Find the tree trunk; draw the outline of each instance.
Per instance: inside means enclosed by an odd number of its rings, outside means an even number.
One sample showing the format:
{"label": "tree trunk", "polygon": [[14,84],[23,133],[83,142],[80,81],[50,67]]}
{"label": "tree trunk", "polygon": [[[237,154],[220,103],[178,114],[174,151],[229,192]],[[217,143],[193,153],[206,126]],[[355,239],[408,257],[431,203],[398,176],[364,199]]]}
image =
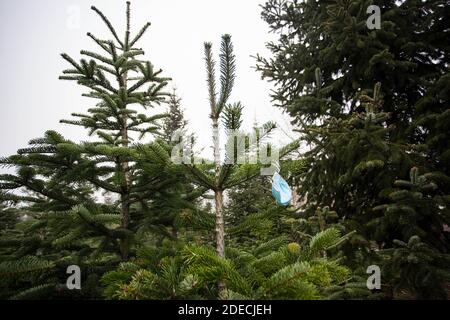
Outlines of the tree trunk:
{"label": "tree trunk", "polygon": [[178,231],[176,227],[174,226],[172,226],[171,235],[176,239],[178,239]]}
{"label": "tree trunk", "polygon": [[[121,212],[122,214],[121,227],[125,229],[128,229],[130,220],[130,215],[129,208],[130,208],[128,200],[128,195],[126,194],[122,194],[121,197]],[[129,257],[129,240],[128,236],[125,237],[120,239],[120,245],[121,257],[122,261],[127,261]]]}
{"label": "tree trunk", "polygon": [[[130,191],[129,189],[130,185],[130,180],[129,165],[128,161],[121,162],[122,172],[124,177],[124,181],[121,187],[121,215],[122,213],[121,227],[128,230],[130,221],[130,201],[129,203]],[[129,257],[129,239],[126,235],[126,237],[120,240],[120,245],[121,257],[123,261],[127,261]],[[127,119],[125,115],[122,118],[123,123],[122,136],[123,141],[122,146],[126,148],[128,147],[128,134],[126,124]]]}
{"label": "tree trunk", "polygon": [[218,123],[218,119],[213,118],[213,136],[214,152],[215,174],[215,184],[217,188],[214,192],[215,194],[215,212],[216,218],[215,222],[216,240],[216,247],[217,253],[221,258],[225,258],[224,228],[223,209],[223,192],[219,186],[220,170],[221,161],[220,160],[219,134]]}
{"label": "tree trunk", "polygon": [[224,230],[223,207],[223,191],[219,190],[215,192],[215,222],[216,244],[216,250],[219,257],[225,258],[225,234]]}
{"label": "tree trunk", "polygon": [[[121,215],[122,213],[121,227],[128,230],[130,221],[130,188],[131,182],[129,168],[129,163],[130,162],[126,161],[121,162],[122,172],[124,179],[123,183],[121,186]],[[122,114],[121,118],[122,126],[121,133],[122,143],[122,147],[129,148],[128,137],[127,114]],[[129,249],[130,245],[128,236],[120,240],[120,244],[121,258],[123,261],[127,261],[129,257]],[[127,88],[127,72],[125,72],[122,77],[122,85],[126,91]]]}
{"label": "tree trunk", "polygon": [[[225,233],[224,229],[223,206],[223,189],[222,191],[219,184],[221,160],[220,159],[220,147],[219,132],[218,121],[217,117],[212,119],[213,123],[213,139],[215,171],[215,184],[217,188],[214,192],[215,194],[215,223],[216,245],[216,252],[220,258],[225,258]],[[223,292],[226,288],[223,280],[219,280],[218,285],[219,293]]]}

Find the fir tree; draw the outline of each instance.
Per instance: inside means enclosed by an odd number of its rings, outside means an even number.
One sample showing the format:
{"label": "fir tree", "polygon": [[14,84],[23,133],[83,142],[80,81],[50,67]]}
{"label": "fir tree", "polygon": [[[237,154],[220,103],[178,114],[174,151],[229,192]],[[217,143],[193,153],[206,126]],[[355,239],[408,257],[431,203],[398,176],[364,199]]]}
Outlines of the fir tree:
{"label": "fir tree", "polygon": [[[311,299],[370,297],[370,292],[365,285],[352,275],[349,269],[339,264],[338,260],[323,258],[321,253],[325,251],[334,257],[333,251],[347,239],[341,236],[340,232],[333,228],[328,228],[300,244],[295,242],[290,242],[286,236],[277,237],[246,250],[241,248],[227,247],[227,258],[220,258],[213,249],[207,246],[184,246],[180,252],[166,252],[167,256],[155,257],[155,249],[140,253],[145,263],[123,263],[115,270],[105,274],[102,280],[105,284],[108,297],[118,299],[157,299],[164,298],[191,299],[201,297],[228,299],[290,299],[311,300]],[[218,291],[216,285],[219,280],[225,283],[227,290]],[[162,268],[156,267],[162,264]]]}
{"label": "fir tree", "polygon": [[174,134],[177,133],[182,136],[188,121],[184,119],[184,115],[183,111],[181,107],[181,100],[178,96],[174,88],[173,91],[170,95],[168,101],[168,117],[164,119],[163,128],[163,136],[164,140],[170,143]]}
{"label": "fir tree", "polygon": [[410,238],[406,242],[399,240],[395,240],[393,248],[382,250],[380,254],[384,257],[383,266],[383,271],[384,277],[388,278],[394,298],[403,299],[418,299],[422,300],[439,299],[448,299],[448,292],[446,286],[450,277],[448,270],[450,263],[449,255],[440,253],[439,251],[421,241],[420,237],[415,235]]}
{"label": "fir tree", "polygon": [[[306,120],[314,120],[325,115],[337,116],[362,110],[353,98],[355,91],[372,88],[376,82],[382,82],[384,89],[384,111],[392,113],[388,124],[395,123],[396,127],[392,135],[399,134],[401,139],[409,121],[415,114],[413,106],[432,89],[439,78],[448,72],[448,39],[444,22],[449,10],[444,1],[405,1],[401,3],[391,0],[370,1],[360,0],[328,2],[269,0],[263,7],[262,17],[269,25],[272,30],[280,35],[278,42],[269,43],[268,47],[273,53],[275,57],[268,59],[258,56],[258,67],[263,76],[276,83],[279,88],[273,95],[275,102],[288,110],[293,117],[300,116]],[[308,103],[302,95],[309,88],[315,85],[315,70],[319,67],[322,73],[322,87],[327,90],[325,95],[338,103],[320,106],[316,103]],[[381,28],[372,30],[367,28],[366,21],[369,16],[366,12],[368,5],[379,5],[381,12]]]}
{"label": "fir tree", "polygon": [[[315,206],[330,206],[345,222],[347,228],[357,230],[352,249],[347,251],[348,258],[359,251],[354,248],[390,247],[395,239],[407,243],[413,234],[400,232],[402,228],[440,237],[448,244],[448,233],[443,231],[443,224],[448,224],[445,204],[429,214],[418,210],[405,226],[399,216],[385,215],[374,219],[373,207],[384,204],[394,182],[408,173],[411,167],[417,166],[426,174],[433,175],[438,181],[440,197],[445,198],[448,194],[448,167],[447,163],[448,145],[448,84],[449,42],[444,21],[448,15],[448,8],[443,1],[366,1],[360,0],[328,2],[318,1],[284,1],[270,0],[264,5],[262,16],[280,36],[278,42],[267,44],[274,56],[268,59],[258,56],[258,68],[264,77],[275,82],[277,88],[273,95],[274,102],[291,114],[311,149],[305,155],[308,169],[301,184],[302,193],[306,194],[312,212]],[[381,29],[369,30],[366,25],[368,4],[378,5],[381,10]],[[442,254],[450,252],[448,246],[424,236],[424,243]],[[376,83],[382,83],[382,99],[377,97]],[[390,220],[392,229],[377,228]],[[365,94],[374,86],[373,96]]]}
{"label": "fir tree", "polygon": [[[161,199],[171,200],[162,196],[171,188],[172,199],[178,199],[175,193],[177,176],[159,161],[171,148],[160,141],[140,145],[136,143],[145,135],[159,136],[161,125],[158,119],[165,118],[165,114],[148,115],[135,110],[138,105],[146,109],[164,102],[166,94],[162,91],[169,79],[160,76],[162,70],[155,70],[151,63],[138,58],[145,52],[135,46],[150,24],[146,24],[133,38],[130,34],[130,4],[127,3],[125,36],[120,40],[114,28],[104,14],[96,8],[91,8],[103,19],[114,40],[102,40],[89,33],[89,37],[104,51],[105,55],[83,50],[81,54],[91,60],[81,59],[79,63],[65,53],[61,56],[73,67],[64,71],[60,79],[72,80],[89,89],[85,95],[97,103],[85,113],[73,113],[79,120],[62,120],[63,123],[82,126],[89,130],[90,135],[96,134],[99,139],[95,141],[76,143],[53,131],[47,131],[44,137],[31,140],[29,148],[19,149],[18,154],[0,160],[3,166],[17,167],[16,174],[2,174],[0,183],[2,200],[21,204],[22,208],[32,213],[31,218],[25,225],[13,255],[1,264],[2,278],[6,273],[14,285],[15,271],[28,270],[45,272],[51,270],[47,276],[43,275],[12,289],[13,293],[19,293],[25,286],[27,295],[35,295],[46,290],[59,292],[66,276],[65,269],[69,264],[81,265],[83,275],[88,267],[94,277],[115,265],[119,260],[128,260],[138,234],[149,228],[148,223],[161,224],[151,218],[161,206]],[[110,196],[110,200],[100,201],[96,198],[99,191]],[[182,205],[188,205],[190,194],[187,195]],[[86,286],[82,293],[90,295]]]}
{"label": "fir tree", "polygon": [[[291,229],[285,221],[298,217],[298,214],[293,206],[285,207],[278,205],[274,200],[271,190],[271,183],[269,178],[265,176],[259,176],[238,185],[229,189],[227,195],[227,203],[225,211],[225,218],[227,230],[227,239],[233,247],[247,248],[251,248],[260,243],[269,239],[277,237],[281,234],[290,234]],[[294,176],[298,176],[303,169],[303,160],[288,160],[280,161],[280,174],[291,184]]]}
{"label": "fir tree", "polygon": [[[392,128],[385,125],[390,114],[380,112],[383,103],[381,96],[381,87],[379,83],[374,86],[372,98],[363,94],[359,95],[359,100],[366,112],[350,116],[344,119],[331,117],[319,125],[312,125],[304,127],[301,131],[304,135],[304,139],[313,146],[310,151],[305,153],[305,165],[306,169],[301,179],[300,191],[308,194],[308,206],[312,206],[313,212],[316,205],[329,206],[341,216],[347,215],[346,224],[352,230],[358,230],[359,234],[369,239],[373,237],[375,231],[371,225],[366,225],[372,218],[368,214],[374,206],[380,203],[379,193],[390,187],[398,172],[405,172],[412,163],[411,156],[406,153],[407,146],[389,142],[388,136]],[[375,239],[381,242],[385,241],[391,237],[387,233]],[[361,239],[363,244],[369,245],[365,240]],[[348,258],[354,250],[350,250]]]}
{"label": "fir tree", "polygon": [[[418,167],[413,167],[410,171],[410,180],[398,180],[394,182],[395,189],[389,189],[385,191],[386,197],[391,203],[376,206],[373,211],[383,212],[383,216],[375,219],[373,223],[377,225],[377,232],[382,235],[389,234],[394,238],[393,242],[394,248],[384,250],[386,273],[392,279],[394,295],[403,289],[409,290],[420,299],[446,298],[445,285],[449,280],[450,276],[446,270],[449,265],[450,255],[443,253],[447,245],[443,230],[444,224],[448,221],[450,213],[449,209],[448,196],[443,195],[436,184],[431,179],[440,177],[432,173],[420,175]],[[437,228],[429,228],[430,224],[434,226],[442,226]],[[385,237],[383,241],[389,241]]]}
{"label": "fir tree", "polygon": [[[238,165],[238,157],[245,156],[241,154],[237,154],[237,145],[232,134],[237,132],[241,126],[242,107],[240,103],[230,104],[226,104],[231,93],[235,77],[235,59],[230,35],[223,35],[222,40],[220,59],[220,70],[221,70],[219,94],[216,91],[215,64],[212,54],[212,47],[211,43],[205,43],[205,58],[207,74],[207,79],[210,107],[210,116],[212,124],[212,132],[214,155],[214,171],[208,171],[209,165],[205,163],[201,169],[195,164],[186,164],[187,169],[196,183],[214,192],[216,221],[216,250],[219,257],[225,257],[225,239],[223,211],[223,194],[225,190],[231,187],[236,186],[255,177],[260,174],[261,163],[255,164]],[[231,147],[227,148],[225,157],[228,161],[222,162],[220,155],[219,122],[221,116],[227,133],[228,133],[227,142],[231,142]],[[280,152],[280,156],[284,156],[296,148],[299,145],[295,142],[283,148]],[[275,127],[275,123],[269,122],[262,126],[262,131],[264,136],[268,135]],[[250,146],[247,140],[245,151],[249,152]],[[258,137],[257,142],[262,141],[262,137]]]}
{"label": "fir tree", "polygon": [[[150,24],[146,23],[133,39],[130,34],[130,3],[127,1],[126,18],[126,30],[123,39],[119,38],[114,28],[104,14],[95,7],[91,7],[103,20],[113,36],[113,40],[106,41],[98,39],[92,34],[88,34],[98,46],[106,52],[106,56],[93,52],[82,50],[81,54],[92,59],[88,61],[81,59],[79,64],[66,54],[61,56],[70,63],[73,68],[64,71],[64,75],[60,79],[77,81],[77,83],[90,89],[88,96],[99,101],[96,107],[88,110],[88,114],[73,114],[78,120],[65,120],[61,122],[82,126],[89,129],[90,134],[96,133],[102,140],[100,143],[86,144],[83,150],[74,150],[75,152],[86,151],[98,159],[93,163],[98,168],[102,163],[115,165],[110,169],[104,166],[95,176],[102,176],[108,179],[93,182],[96,186],[117,194],[120,196],[121,228],[128,231],[131,221],[131,206],[136,200],[133,194],[134,189],[144,187],[135,185],[136,180],[135,175],[136,169],[132,164],[131,132],[138,132],[141,139],[144,135],[157,132],[159,126],[155,121],[163,116],[157,115],[150,116],[136,111],[132,106],[138,104],[145,108],[153,106],[163,101],[165,94],[161,91],[167,83],[168,78],[161,78],[161,70],[155,70],[152,64],[147,61],[142,61],[137,58],[145,53],[136,47],[136,43],[143,35]],[[126,236],[121,239],[121,251],[122,259],[128,259],[130,243],[130,237]],[[108,78],[115,80],[116,87],[111,82]],[[108,177],[112,173],[114,178]]]}
{"label": "fir tree", "polygon": [[[220,84],[219,93],[217,93],[215,74],[215,64],[212,53],[212,43],[204,43],[210,111],[210,117],[212,125],[212,135],[214,155],[213,165],[190,155],[182,155],[183,159],[189,158],[188,163],[181,161],[186,171],[188,178],[202,190],[206,191],[210,190],[214,192],[215,216],[215,236],[216,250],[218,257],[225,258],[225,252],[224,194],[225,190],[249,180],[260,174],[261,163],[238,165],[238,157],[248,157],[250,146],[248,138],[241,140],[244,144],[244,154],[238,152],[238,143],[235,143],[236,133],[240,131],[242,112],[243,108],[240,103],[228,104],[235,78],[235,59],[230,35],[224,35],[222,38],[220,60]],[[220,154],[220,132],[219,127],[221,118],[227,135],[226,161],[222,161]],[[270,122],[262,126],[263,137],[257,137],[257,142],[270,133],[276,126]],[[299,146],[295,142],[280,149],[280,156],[284,156]],[[177,161],[181,159],[179,153],[183,151],[177,149],[175,153]],[[219,292],[224,290],[224,283],[219,280]]]}

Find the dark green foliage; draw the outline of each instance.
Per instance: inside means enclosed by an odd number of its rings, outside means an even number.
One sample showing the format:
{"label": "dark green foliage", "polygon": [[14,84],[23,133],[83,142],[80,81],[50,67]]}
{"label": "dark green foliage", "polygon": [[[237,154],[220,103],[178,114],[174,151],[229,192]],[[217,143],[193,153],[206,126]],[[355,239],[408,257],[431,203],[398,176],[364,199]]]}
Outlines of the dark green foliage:
{"label": "dark green foliage", "polygon": [[[450,235],[450,174],[449,169],[450,91],[448,22],[450,9],[444,1],[345,0],[325,1],[269,0],[262,7],[262,17],[280,39],[267,45],[273,57],[255,57],[262,76],[275,84],[272,100],[291,116],[301,138],[283,147],[266,142],[277,125],[270,121],[248,133],[242,132],[244,105],[229,102],[236,77],[236,60],[230,34],[222,36],[217,71],[211,43],[204,43],[207,88],[214,154],[214,161],[184,154],[178,149],[180,138],[195,148],[195,138],[185,141],[188,131],[179,96],[164,92],[169,80],[145,58],[138,44],[150,24],[146,23],[137,33],[131,33],[130,2],[126,3],[126,27],[122,37],[101,10],[93,7],[112,37],[105,41],[88,32],[99,51],[81,50],[79,58],[61,54],[69,66],[59,78],[80,84],[93,104],[85,111],[73,113],[73,119],[60,122],[86,128],[89,141],[73,141],[50,129],[11,156],[0,159],[0,165],[10,170],[0,176],[0,299],[331,299],[448,299]],[[271,178],[260,171],[269,164],[261,160],[260,146],[267,146],[270,156],[279,151],[279,159],[270,159],[295,192],[290,206],[278,206],[271,195]],[[366,25],[368,5],[381,6],[381,29],[369,30]],[[367,266],[381,266],[381,290],[368,290]],[[81,268],[81,290],[69,290],[66,284],[70,264]],[[154,106],[166,105],[168,113],[156,113]],[[220,141],[221,126],[225,129],[225,141]],[[185,156],[181,164],[173,155]],[[286,159],[295,150],[299,155]],[[219,144],[225,145],[223,158]]]}
{"label": "dark green foliage", "polygon": [[[388,138],[391,129],[385,125],[389,115],[379,111],[382,107],[380,88],[376,85],[372,97],[365,95],[358,96],[366,112],[352,115],[342,119],[331,117],[319,125],[310,125],[301,130],[304,135],[304,139],[314,146],[311,150],[305,153],[305,164],[306,170],[301,177],[300,193],[308,193],[308,205],[316,203],[324,206],[328,206],[340,216],[346,216],[345,224],[349,230],[356,230],[364,237],[371,239],[378,224],[367,225],[373,220],[372,208],[380,203],[379,194],[390,186],[399,173],[407,172],[412,164],[413,153],[406,154],[407,147],[398,143],[391,143]],[[374,239],[382,242],[392,241],[395,235],[387,232]],[[362,244],[369,245],[364,239]],[[358,247],[362,243],[355,243]]]}
{"label": "dark green foliage", "polygon": [[[349,295],[351,285],[361,289],[352,291],[353,297],[369,296],[370,292],[354,281],[350,271],[336,260],[326,260],[318,253],[328,248],[337,246],[341,242],[340,233],[334,229],[328,229],[321,233],[315,235],[311,241],[302,246],[297,243],[289,243],[287,238],[262,243],[250,251],[229,247],[226,259],[219,258],[211,248],[200,246],[184,246],[180,255],[166,256],[146,266],[142,264],[123,264],[116,270],[105,275],[102,281],[108,285],[107,293],[110,298],[126,299],[175,298],[189,299],[217,295],[216,283],[220,278],[225,281],[227,290],[219,294],[221,299],[318,299],[327,297],[328,291],[346,288]],[[173,288],[170,293],[166,293],[167,288]],[[159,267],[155,269],[155,262]]]}
{"label": "dark green foliage", "polygon": [[443,231],[444,225],[449,221],[449,201],[448,196],[444,196],[434,181],[435,175],[431,173],[420,175],[418,167],[413,167],[410,171],[410,180],[396,180],[392,189],[386,190],[386,197],[390,203],[379,205],[372,210],[383,213],[383,217],[373,221],[374,224],[378,225],[377,229],[380,235],[389,234],[399,239],[410,239],[411,237],[418,236],[433,247],[444,252],[447,245],[447,240]]}
{"label": "dark green foliage", "polygon": [[[385,256],[384,271],[393,287],[393,292],[405,292],[410,298],[421,299],[448,299],[448,292],[445,286],[450,278],[449,270],[450,264],[449,256],[442,254],[425,243],[417,236],[412,236],[407,243],[396,239],[394,248],[386,249],[381,252]],[[400,294],[399,298],[403,298]]]}
{"label": "dark green foliage", "polygon": [[[386,257],[384,263],[386,275],[391,279],[394,292],[405,290],[418,299],[427,299],[436,298],[445,299],[447,295],[445,286],[450,280],[450,275],[448,271],[450,259],[448,254],[442,254],[448,244],[443,229],[449,218],[449,209],[448,196],[443,196],[438,187],[433,181],[433,173],[419,175],[419,168],[413,167],[410,172],[410,180],[398,180],[393,184],[396,188],[389,190],[387,197],[390,203],[377,206],[373,210],[383,212],[383,216],[373,221],[377,226],[378,238],[387,233],[396,238],[393,242],[393,248],[383,250],[382,254]],[[442,226],[439,228],[430,228],[430,226]],[[407,241],[395,240],[397,239],[407,239]]]}
{"label": "dark green foliage", "polygon": [[[353,99],[355,91],[371,88],[377,81],[383,84],[385,99],[385,111],[392,112],[391,123],[404,123],[395,130],[399,133],[403,131],[413,113],[412,106],[422,97],[447,70],[449,44],[444,21],[450,11],[443,1],[404,1],[401,5],[392,0],[367,1],[363,0],[339,1],[300,1],[270,0],[263,7],[262,17],[269,25],[272,30],[280,34],[278,42],[268,44],[268,48],[275,54],[271,59],[258,58],[258,67],[264,76],[278,84],[280,89],[274,94],[274,99],[282,106],[286,107],[294,117],[315,119],[324,115],[338,116],[342,114],[361,111]],[[338,103],[332,103],[320,110],[313,104],[306,103],[307,96],[302,95],[309,89],[317,86],[315,71],[318,66],[321,70],[320,90],[324,93],[324,98],[330,97]],[[367,14],[365,9],[371,4],[378,5],[381,10],[381,30],[371,30],[366,27]]]}
{"label": "dark green foliage", "polygon": [[[176,170],[171,171],[165,160],[170,147],[164,141],[157,139],[145,144],[136,143],[147,134],[159,137],[161,126],[160,120],[167,114],[138,113],[137,106],[147,109],[164,102],[166,94],[162,91],[170,79],[161,77],[161,70],[155,70],[150,62],[142,60],[143,51],[134,46],[148,26],[144,27],[132,41],[130,37],[130,5],[128,1],[127,6],[127,26],[124,38],[120,40],[108,19],[97,8],[91,7],[100,16],[112,33],[114,40],[101,40],[89,33],[89,37],[100,47],[102,54],[82,50],[80,54],[91,60],[82,59],[78,62],[66,54],[61,55],[71,66],[60,79],[73,80],[89,90],[85,95],[95,101],[95,106],[82,113],[73,113],[77,120],[63,120],[64,123],[82,126],[99,138],[88,142],[74,142],[53,131],[47,131],[44,137],[31,140],[28,148],[20,149],[17,155],[1,159],[2,165],[16,168],[16,174],[4,174],[0,176],[1,200],[20,205],[30,218],[21,229],[10,231],[2,240],[12,245],[3,264],[5,270],[14,269],[13,263],[39,267],[41,262],[49,261],[53,266],[42,271],[39,276],[18,284],[13,278],[7,285],[8,290],[17,294],[22,288],[36,288],[18,294],[37,296],[40,291],[65,291],[66,267],[71,264],[78,264],[82,270],[84,284],[81,292],[67,292],[71,297],[99,295],[99,285],[97,281],[101,274],[133,255],[136,241],[158,241],[158,237],[170,237],[176,215],[184,208],[192,208],[192,201],[202,193],[195,194],[185,187],[178,185],[179,175]],[[11,228],[12,221],[2,214],[5,227]]]}
{"label": "dark green foliage", "polygon": [[[407,242],[418,235],[436,256],[449,254],[449,233],[444,230],[449,221],[447,200],[449,192],[448,140],[449,44],[448,29],[443,21],[448,20],[449,8],[444,1],[366,1],[362,0],[340,1],[299,1],[269,0],[263,7],[262,17],[279,36],[278,42],[267,44],[274,56],[268,59],[258,56],[258,67],[263,77],[275,82],[277,88],[273,95],[274,101],[291,115],[310,148],[305,154],[306,172],[300,175],[300,192],[308,197],[304,212],[311,216],[317,206],[328,206],[334,211],[346,231],[356,230],[357,234],[343,247],[347,261],[353,268],[361,268],[378,261],[376,249],[393,247],[397,241]],[[407,277],[397,262],[390,267],[391,279],[414,278],[423,282],[419,290],[413,280],[401,283],[422,297],[443,297],[442,292],[432,295],[432,288],[446,286],[445,279],[434,274],[426,277],[418,268],[410,267]],[[367,16],[366,9],[371,3],[381,8],[381,29],[370,30],[366,25]],[[425,175],[421,178],[423,186],[397,181],[406,176],[412,167],[418,167]],[[425,262],[432,270],[434,261]]]}

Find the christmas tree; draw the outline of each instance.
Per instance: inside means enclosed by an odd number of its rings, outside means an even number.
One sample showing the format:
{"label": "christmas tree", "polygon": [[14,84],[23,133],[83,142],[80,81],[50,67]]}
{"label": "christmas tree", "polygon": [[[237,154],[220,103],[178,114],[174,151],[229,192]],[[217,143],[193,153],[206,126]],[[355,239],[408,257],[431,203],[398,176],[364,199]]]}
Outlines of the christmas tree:
{"label": "christmas tree", "polygon": [[[119,37],[111,23],[99,9],[92,7],[104,22],[112,36],[113,40],[102,40],[89,33],[89,37],[95,42],[103,54],[82,50],[81,55],[86,57],[77,62],[67,54],[62,54],[63,59],[69,63],[71,68],[64,71],[60,79],[73,81],[89,90],[84,95],[96,103],[84,113],[72,113],[76,120],[64,120],[60,122],[85,127],[91,137],[95,135],[97,139],[78,143],[67,139],[55,131],[47,131],[44,137],[31,140],[28,148],[20,149],[16,155],[1,159],[2,165],[17,167],[16,174],[1,174],[2,201],[22,204],[23,212],[32,212],[21,231],[22,239],[14,254],[2,264],[2,274],[10,276],[19,273],[53,270],[50,274],[50,284],[42,287],[40,283],[30,279],[31,286],[39,285],[36,290],[53,289],[60,286],[53,283],[59,277],[65,278],[65,267],[71,263],[87,268],[97,265],[100,273],[120,260],[127,261],[133,253],[133,245],[139,236],[151,226],[154,233],[163,232],[154,226],[171,226],[161,218],[161,204],[165,203],[166,213],[191,205],[190,199],[196,198],[186,193],[184,199],[175,192],[179,179],[176,173],[161,165],[160,157],[166,155],[170,147],[157,139],[147,143],[137,143],[145,136],[160,137],[162,125],[159,120],[167,117],[165,113],[148,114],[146,110],[164,102],[167,95],[163,90],[169,79],[161,76],[161,70],[155,70],[151,63],[140,58],[145,53],[135,46],[150,25],[148,22],[133,38],[130,32],[130,2],[126,4],[126,30],[123,38]],[[138,111],[138,107],[144,108],[144,114]]]}
{"label": "christmas tree", "polygon": [[[448,47],[445,24],[448,8],[443,1],[403,1],[366,1],[360,0],[328,2],[320,1],[283,1],[269,0],[263,7],[262,17],[279,36],[279,40],[267,45],[273,54],[271,58],[257,57],[259,70],[264,78],[274,82],[277,88],[272,96],[275,103],[290,114],[310,149],[305,154],[307,171],[299,180],[301,190],[308,200],[309,213],[314,214],[315,206],[329,206],[344,221],[349,231],[354,229],[359,232],[346,244],[352,246],[346,255],[356,267],[375,261],[373,248],[391,248],[396,241],[408,242],[411,236],[418,236],[429,246],[441,254],[449,254],[449,233],[443,230],[448,223],[448,175],[448,93]],[[416,167],[427,176],[433,176],[438,187],[435,192],[440,205],[437,209],[426,212],[419,210],[405,222],[404,217],[385,213],[383,217],[378,216],[373,210],[389,199],[394,182],[406,176],[412,167]],[[369,4],[377,5],[381,12],[379,29],[368,28],[366,10]],[[445,239],[445,245],[435,238]],[[362,252],[367,257],[359,260]],[[354,249],[366,247],[363,252]]]}

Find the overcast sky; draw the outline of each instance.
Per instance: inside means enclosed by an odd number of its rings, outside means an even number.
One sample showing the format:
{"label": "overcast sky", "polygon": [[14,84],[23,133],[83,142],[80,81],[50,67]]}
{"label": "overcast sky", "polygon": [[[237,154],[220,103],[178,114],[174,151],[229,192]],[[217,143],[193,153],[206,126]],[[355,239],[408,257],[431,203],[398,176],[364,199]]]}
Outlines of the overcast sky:
{"label": "overcast sky", "polygon": [[[38,0],[0,1],[0,28],[1,50],[0,69],[2,73],[0,79],[1,137],[0,156],[6,156],[25,146],[30,139],[42,136],[45,131],[51,129],[61,132],[65,137],[78,141],[87,139],[85,129],[59,123],[59,119],[69,119],[72,112],[84,113],[94,102],[80,96],[84,89],[73,82],[57,80],[62,70],[69,66],[59,55],[64,51],[78,60],[80,49],[96,50],[96,44],[85,34],[89,31],[100,38],[110,38],[109,32],[97,14],[90,10],[91,5],[97,6],[112,22],[119,34],[123,34],[125,19],[125,1],[97,0]],[[232,35],[237,63],[237,78],[230,102],[241,101],[245,107],[244,114],[244,127],[250,129],[255,117],[259,123],[271,120],[276,121],[285,131],[289,131],[289,118],[271,104],[269,94],[272,87],[254,70],[255,59],[250,56],[259,53],[265,56],[270,55],[264,44],[275,36],[269,33],[268,26],[260,17],[261,10],[259,6],[265,1],[255,0],[132,0],[131,4],[132,14],[131,21],[132,35],[148,20],[152,24],[139,44],[145,51],[145,58],[151,61],[156,68],[163,68],[163,75],[173,78],[171,86],[175,86],[182,99],[182,103],[191,131],[195,132],[202,147],[210,145],[210,124],[203,54],[203,42],[212,41],[216,61],[219,53],[221,35],[227,33]],[[275,136],[275,140],[286,142],[291,140],[280,130]]]}

